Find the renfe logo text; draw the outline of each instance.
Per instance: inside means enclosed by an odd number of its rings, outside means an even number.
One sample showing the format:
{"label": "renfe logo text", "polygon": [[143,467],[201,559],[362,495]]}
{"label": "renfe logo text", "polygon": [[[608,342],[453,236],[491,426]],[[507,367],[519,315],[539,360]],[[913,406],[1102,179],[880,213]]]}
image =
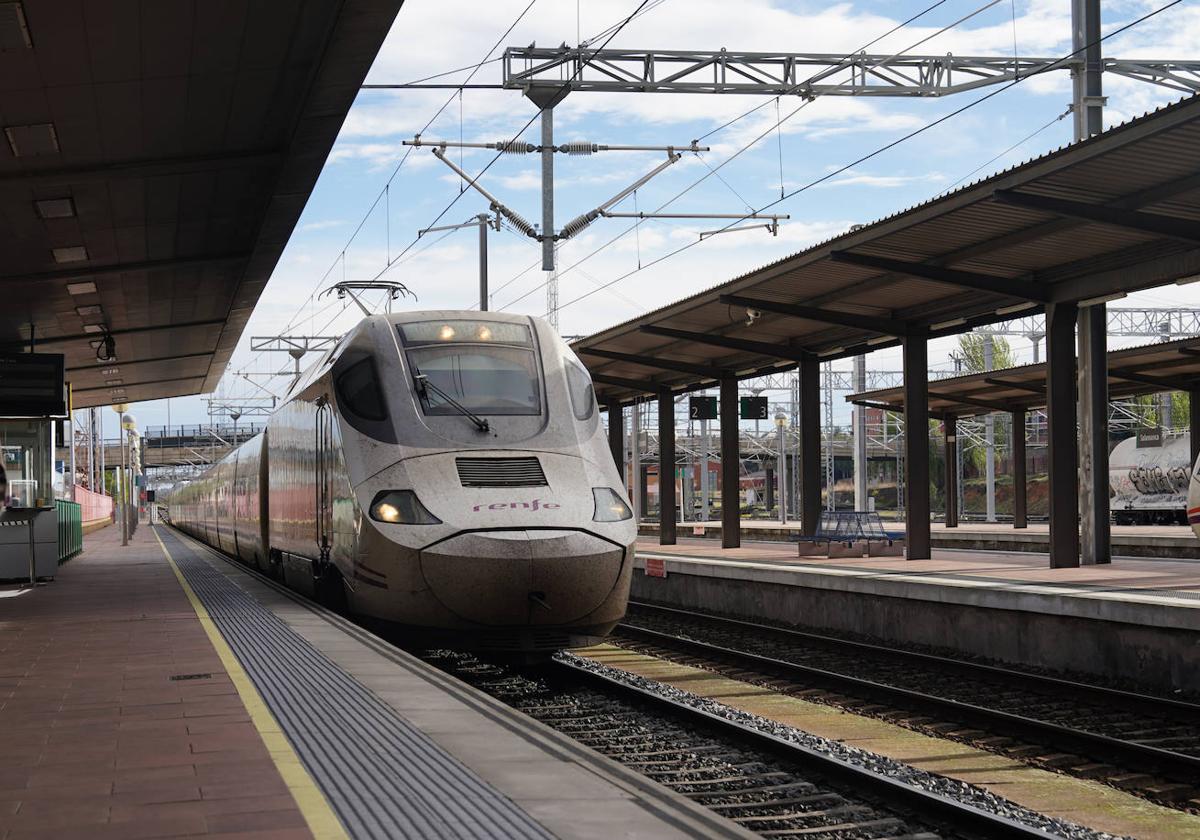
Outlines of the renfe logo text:
{"label": "renfe logo text", "polygon": [[536,511],[540,509],[558,509],[562,506],[554,502],[543,503],[540,499],[536,499],[531,502],[498,502],[485,505],[483,504],[476,505],[471,509],[476,512],[483,510],[522,509]]}

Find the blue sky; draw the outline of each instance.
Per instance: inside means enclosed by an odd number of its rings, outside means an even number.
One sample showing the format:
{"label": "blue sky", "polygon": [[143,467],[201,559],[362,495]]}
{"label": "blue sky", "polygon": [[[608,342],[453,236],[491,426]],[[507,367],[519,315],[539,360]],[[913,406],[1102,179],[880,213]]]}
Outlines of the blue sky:
{"label": "blue sky", "polygon": [[[1030,80],[859,166],[780,204],[773,211],[792,215],[775,239],[763,230],[724,234],[638,272],[637,268],[697,238],[712,222],[644,222],[635,232],[627,220],[601,220],[559,250],[560,280],[561,332],[583,335],[631,317],[938,194],[1065,112],[1070,99],[1069,74],[1060,71]],[[368,212],[405,153],[403,145],[453,95],[451,91],[363,91],[357,99],[298,225],[233,357],[219,396],[261,394],[238,373],[278,371],[291,365],[283,354],[256,356],[248,351],[251,334],[338,334],[353,325],[362,313],[314,294],[340,278],[372,280],[460,193],[460,181],[425,148],[410,152],[382,199]],[[988,89],[938,100],[833,97],[817,99],[670,206],[674,212],[741,212],[779,198],[781,176],[787,191],[810,182],[987,93]],[[844,54],[861,47],[934,1],[827,3],[756,0],[651,0],[651,10],[631,22],[608,46],[647,49],[779,50]],[[1069,0],[1004,0],[910,51],[911,46],[986,5],[986,0],[950,0],[871,48],[872,53],[1012,55],[1059,56],[1070,51]],[[556,141],[663,145],[688,143],[765,100],[748,96],[574,93],[555,109]],[[403,82],[478,63],[529,1],[407,0],[367,81]],[[476,233],[474,228],[418,242],[382,276],[405,283],[417,296],[420,309],[474,306],[477,283]],[[663,160],[664,154],[610,152],[587,157],[556,156],[556,211],[559,224],[607,199]],[[537,0],[500,46],[573,43],[608,28],[637,8],[638,0]],[[508,140],[534,116],[537,109],[517,92],[486,90],[456,96],[424,135],[426,139]],[[690,154],[637,192],[637,208],[648,211],[668,201],[776,123],[775,102],[769,99],[761,109],[708,138],[704,162]],[[506,231],[491,234],[490,270],[495,308],[542,316],[546,307],[538,247],[532,240]],[[1105,56],[1192,59],[1200,39],[1200,6],[1184,3],[1105,43]],[[505,156],[490,169],[481,183],[528,219],[540,220],[537,161],[534,156]],[[1106,76],[1106,122],[1113,125],[1177,98],[1177,92]],[[1070,142],[1073,124],[1067,116],[975,173],[977,179]],[[1130,297],[1121,306],[1200,305],[1200,290],[1173,287]],[[1106,33],[1165,3],[1111,0],[1102,4]],[[206,420],[204,396],[171,400],[172,423]],[[487,209],[483,198],[467,191],[439,222],[455,224]],[[165,400],[134,406],[142,427],[166,422]],[[931,345],[930,365],[948,366],[952,340]],[[877,370],[900,367],[896,351],[880,351],[868,363]],[[493,154],[477,151],[462,154],[463,168],[476,173]],[[1011,340],[1018,362],[1030,361],[1030,344],[1019,337]],[[499,82],[498,62],[481,68],[475,82]],[[281,393],[287,380],[278,379],[264,384]],[[801,103],[783,99],[781,117]],[[536,120],[523,137],[537,143]],[[633,211],[632,197],[615,209]],[[597,287],[629,274],[606,290]]]}

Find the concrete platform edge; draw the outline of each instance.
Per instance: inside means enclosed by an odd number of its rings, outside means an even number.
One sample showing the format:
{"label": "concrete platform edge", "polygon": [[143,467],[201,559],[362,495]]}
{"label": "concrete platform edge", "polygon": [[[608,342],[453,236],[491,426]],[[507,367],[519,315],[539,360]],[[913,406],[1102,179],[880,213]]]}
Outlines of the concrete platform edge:
{"label": "concrete platform edge", "polygon": [[[510,709],[506,705],[398,649],[362,627],[286,589],[255,575],[220,553],[177,531],[175,536],[208,556],[213,565],[297,632],[314,647],[340,665],[339,647],[344,648],[346,639],[421,680],[548,755],[576,765],[624,793],[652,817],[677,829],[681,836],[746,838],[756,836],[647,778]],[[441,732],[427,733],[453,756],[471,767],[474,757],[458,743],[450,742]],[[376,696],[403,717],[410,716],[393,697],[375,690]],[[556,824],[541,819],[534,812],[533,817],[559,836],[573,836]],[[507,791],[502,783],[483,777],[522,806],[522,798]],[[369,690],[375,691],[369,681],[363,681]]]}

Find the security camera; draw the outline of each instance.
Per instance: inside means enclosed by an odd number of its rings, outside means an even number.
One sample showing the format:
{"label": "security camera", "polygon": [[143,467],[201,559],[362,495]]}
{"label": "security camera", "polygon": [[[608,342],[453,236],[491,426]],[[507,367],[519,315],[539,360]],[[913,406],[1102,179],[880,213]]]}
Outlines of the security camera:
{"label": "security camera", "polygon": [[746,312],[747,316],[747,320],[746,324],[748,327],[753,326],[756,321],[761,318],[762,314],[760,310],[752,308],[747,308]]}

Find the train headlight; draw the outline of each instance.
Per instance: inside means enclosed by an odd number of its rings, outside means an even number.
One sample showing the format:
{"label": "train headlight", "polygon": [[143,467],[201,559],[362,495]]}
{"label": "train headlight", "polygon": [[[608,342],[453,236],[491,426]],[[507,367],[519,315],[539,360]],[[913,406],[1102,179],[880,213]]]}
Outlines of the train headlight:
{"label": "train headlight", "polygon": [[602,522],[613,522],[626,520],[632,518],[632,512],[629,507],[615,491],[606,487],[593,488],[595,507],[593,521]]}
{"label": "train headlight", "polygon": [[427,510],[412,490],[391,490],[378,493],[372,503],[369,511],[371,518],[377,521],[395,524],[417,525],[440,524],[441,520]]}

